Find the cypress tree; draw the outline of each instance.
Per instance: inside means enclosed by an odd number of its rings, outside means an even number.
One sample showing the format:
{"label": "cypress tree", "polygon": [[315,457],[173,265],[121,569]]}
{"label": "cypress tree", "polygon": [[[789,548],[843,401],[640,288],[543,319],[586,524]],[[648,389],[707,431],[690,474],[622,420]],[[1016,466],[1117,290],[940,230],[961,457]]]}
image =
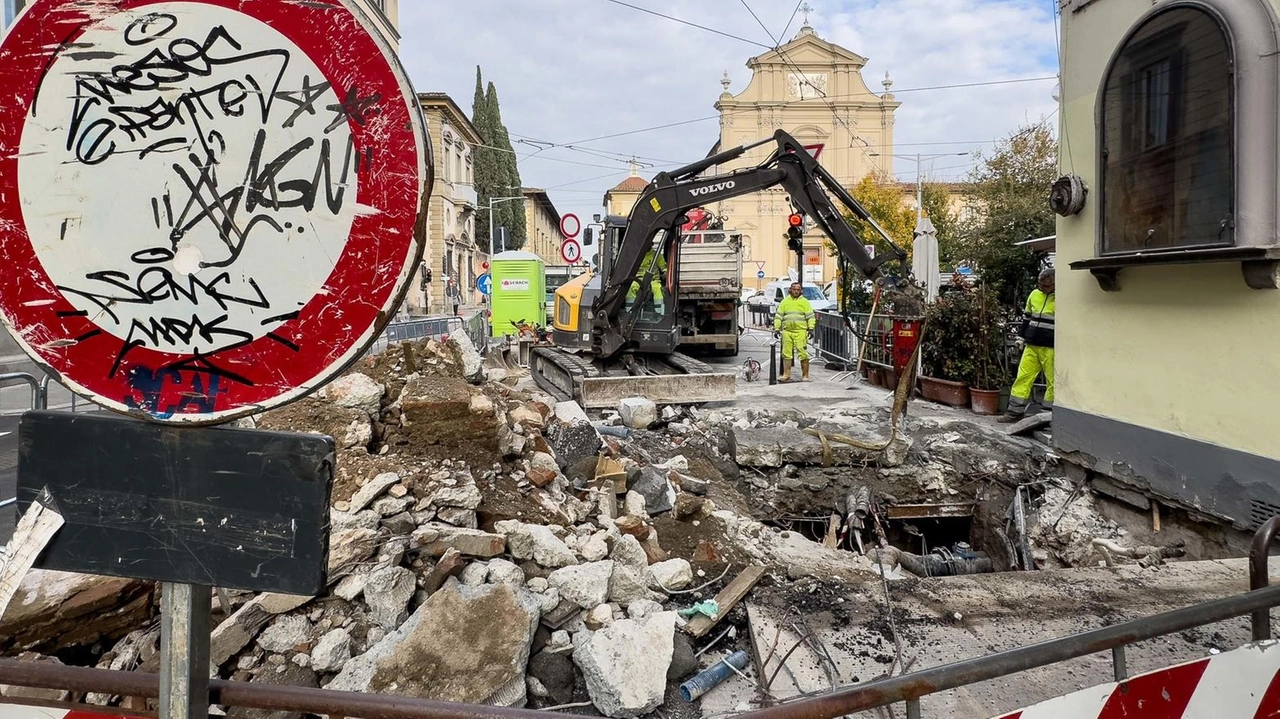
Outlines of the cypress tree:
{"label": "cypress tree", "polygon": [[[515,153],[511,144],[508,132],[502,121],[496,89],[493,83],[489,81],[486,96],[486,116],[492,136],[486,143],[500,149],[493,150],[497,162],[499,183],[493,187],[495,197],[515,197],[523,191]],[[509,200],[495,207],[495,227],[502,226],[508,229],[511,240],[507,249],[519,249],[523,247],[527,238],[526,217],[524,203],[516,200]]]}
{"label": "cypress tree", "polygon": [[[472,122],[481,136],[481,145],[475,148],[473,154],[473,179],[478,201],[478,209],[475,233],[476,245],[487,253],[489,245],[489,222],[488,211],[490,198],[504,196],[504,192],[497,186],[505,184],[505,170],[501,162],[502,152],[495,149],[493,126],[479,66],[477,66],[475,94],[473,99]],[[500,215],[494,214],[494,227],[501,226]],[[502,208],[501,204],[494,207],[495,214]]]}

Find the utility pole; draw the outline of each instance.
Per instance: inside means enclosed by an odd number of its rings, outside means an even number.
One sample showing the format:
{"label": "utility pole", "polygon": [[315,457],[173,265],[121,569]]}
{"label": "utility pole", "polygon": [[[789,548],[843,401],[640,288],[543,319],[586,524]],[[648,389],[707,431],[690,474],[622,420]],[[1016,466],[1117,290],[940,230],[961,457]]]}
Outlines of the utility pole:
{"label": "utility pole", "polygon": [[917,208],[916,227],[919,227],[922,219],[922,203],[923,205],[922,190],[921,159],[920,153],[917,153],[916,157],[917,191]]}

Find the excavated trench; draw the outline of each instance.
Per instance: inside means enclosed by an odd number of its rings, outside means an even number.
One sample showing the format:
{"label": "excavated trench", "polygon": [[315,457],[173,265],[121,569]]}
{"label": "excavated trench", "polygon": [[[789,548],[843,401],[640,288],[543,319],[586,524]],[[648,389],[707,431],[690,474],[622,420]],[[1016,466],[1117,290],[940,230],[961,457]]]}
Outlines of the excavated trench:
{"label": "excavated trench", "polygon": [[[1017,570],[1024,567],[1018,539],[1025,534],[1025,522],[1020,524],[1014,511],[1015,491],[997,483],[985,483],[980,489],[966,493],[941,492],[942,497],[919,493],[905,499],[900,483],[889,484],[858,472],[827,483],[809,481],[793,482],[790,489],[781,487],[767,508],[760,508],[765,524],[797,534],[817,543],[863,555],[879,547],[881,534],[891,549],[890,553],[906,571],[919,576],[947,576]],[[1023,497],[1024,509],[1031,497]]]}

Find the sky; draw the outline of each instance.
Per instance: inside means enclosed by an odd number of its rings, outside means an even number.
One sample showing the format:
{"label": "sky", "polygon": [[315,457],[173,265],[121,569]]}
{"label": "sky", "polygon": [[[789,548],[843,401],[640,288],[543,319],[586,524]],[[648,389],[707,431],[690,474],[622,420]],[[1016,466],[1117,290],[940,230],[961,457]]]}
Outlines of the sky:
{"label": "sky", "polygon": [[[545,188],[559,211],[586,217],[601,211],[603,193],[629,175],[629,160],[639,159],[644,177],[703,158],[719,137],[715,106],[726,70],[735,94],[746,88],[751,76],[747,60],[795,37],[805,17],[792,0],[400,0],[401,58],[418,92],[447,92],[468,114],[471,110],[477,64],[497,89],[502,115],[518,156],[523,185]],[[1054,94],[1058,64],[1054,11],[1056,0],[806,0],[813,9],[808,18],[818,35],[869,59],[862,75],[875,92],[888,71],[898,100],[894,153],[913,157],[894,161],[899,180],[916,181],[915,153],[923,153],[922,175],[929,180],[962,180],[975,162],[973,153],[992,150],[995,141],[1029,124],[1056,122]]]}

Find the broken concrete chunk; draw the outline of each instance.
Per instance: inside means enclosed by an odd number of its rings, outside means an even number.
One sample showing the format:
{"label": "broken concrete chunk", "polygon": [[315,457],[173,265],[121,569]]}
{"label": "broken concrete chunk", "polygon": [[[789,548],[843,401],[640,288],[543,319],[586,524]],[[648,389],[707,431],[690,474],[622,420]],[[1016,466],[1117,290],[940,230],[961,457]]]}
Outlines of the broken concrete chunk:
{"label": "broken concrete chunk", "polygon": [[379,534],[375,529],[353,528],[334,533],[330,539],[328,568],[330,577],[335,578],[342,575],[355,564],[364,561],[374,552],[378,544]]}
{"label": "broken concrete chunk", "polygon": [[311,667],[320,672],[338,672],[352,656],[351,648],[352,644],[350,633],[345,629],[339,628],[326,633],[317,643],[311,654]]}
{"label": "broken concrete chunk", "polygon": [[649,516],[646,507],[646,500],[642,495],[634,491],[628,491],[624,499],[623,508],[625,515],[633,516],[648,520]]}
{"label": "broken concrete chunk", "polygon": [[628,719],[649,713],[662,703],[666,687],[666,679],[674,648],[675,612],[662,612],[642,620],[624,619],[593,633],[581,633],[574,635],[573,659],[583,673],[591,700],[602,713],[616,719]]}
{"label": "broken concrete chunk", "polygon": [[507,584],[516,589],[525,585],[525,575],[518,565],[502,559],[493,559],[488,563],[487,582],[495,584]]}
{"label": "broken concrete chunk", "polygon": [[645,572],[648,567],[647,557],[641,544],[635,537],[628,535],[622,535],[619,539],[615,540],[611,558],[620,565],[639,573]]}
{"label": "broken concrete chunk", "polygon": [[460,364],[463,377],[474,384],[479,384],[485,381],[485,370],[483,366],[483,359],[469,336],[464,332],[455,332],[449,336],[444,345],[454,351]]}
{"label": "broken concrete chunk", "polygon": [[689,562],[682,558],[676,558],[650,565],[649,570],[659,588],[665,591],[682,589],[688,586],[693,580],[692,568]]}
{"label": "broken concrete chunk", "polygon": [[557,421],[570,425],[582,423],[590,424],[590,418],[582,407],[577,402],[569,400],[556,403],[553,409],[554,415]]}
{"label": "broken concrete chunk", "polygon": [[[821,439],[795,427],[785,426],[763,428],[733,428],[734,457],[739,465],[758,468],[780,468],[786,464],[822,466],[824,462],[824,448]],[[852,439],[871,447],[879,447],[888,443],[884,450],[853,446],[836,438],[836,434],[845,434],[850,431],[844,427],[841,432],[828,435],[831,466],[852,466],[872,463],[885,467],[899,467],[905,460],[912,441],[899,435],[890,442],[875,429],[869,426]]]}
{"label": "broken concrete chunk", "polygon": [[597,606],[588,612],[583,621],[587,628],[594,631],[610,625],[614,622],[613,610],[611,606],[607,604],[602,604]]}
{"label": "broken concrete chunk", "polygon": [[607,532],[597,532],[585,541],[580,547],[579,552],[586,562],[594,562],[602,560],[608,556],[609,550],[606,540],[608,535]]}
{"label": "broken concrete chunk", "polygon": [[478,488],[472,483],[468,483],[461,486],[441,488],[433,493],[430,498],[429,505],[442,508],[449,507],[476,510],[484,500]]}
{"label": "broken concrete chunk", "polygon": [[358,410],[370,415],[376,415],[381,407],[381,400],[386,388],[366,375],[359,373],[352,373],[340,377],[327,384],[321,391],[321,397],[329,400],[339,407]]}
{"label": "broken concrete chunk", "polygon": [[582,608],[589,609],[604,602],[608,598],[610,582],[613,573],[614,561],[607,560],[562,568],[551,573],[547,580],[550,586],[559,589],[560,596]]}
{"label": "broken concrete chunk", "polygon": [[391,486],[401,481],[399,475],[395,473],[382,473],[370,480],[353,495],[350,501],[349,513],[356,513],[368,507],[373,501],[379,497]]}
{"label": "broken concrete chunk", "polygon": [[310,643],[312,627],[306,617],[291,615],[277,618],[258,638],[258,644],[266,651],[283,654],[292,654],[300,647]]}
{"label": "broken concrete chunk", "polygon": [[[536,610],[520,602],[512,588],[502,584],[471,588],[451,583],[430,598],[414,616],[420,616],[413,629],[392,649],[378,659],[366,686],[355,690],[458,702],[522,707],[526,700],[525,672],[538,619]],[[345,683],[335,688],[349,689]]]}
{"label": "broken concrete chunk", "polygon": [[637,571],[626,566],[615,563],[609,584],[609,590],[608,599],[624,607],[640,600],[659,600],[662,596],[648,588],[649,581],[647,572]]}
{"label": "broken concrete chunk", "polygon": [[473,529],[452,526],[447,524],[432,523],[419,528],[410,538],[410,549],[420,551],[432,557],[440,557],[451,548],[464,555],[486,558],[500,555],[505,551],[507,541],[505,537]]}
{"label": "broken concrete chunk", "polygon": [[638,516],[628,514],[617,518],[615,521],[615,525],[621,532],[635,537],[641,541],[649,538],[653,531],[652,527],[643,519]]}
{"label": "broken concrete chunk", "polygon": [[406,511],[410,506],[412,502],[409,498],[397,498],[388,496],[379,498],[372,503],[372,509],[379,517],[389,517]]}
{"label": "broken concrete chunk", "polygon": [[518,424],[527,428],[542,429],[545,425],[544,416],[537,410],[528,405],[515,408],[509,411],[507,417],[510,424],[514,425]]}
{"label": "broken concrete chunk", "polygon": [[518,559],[531,559],[541,566],[555,568],[577,564],[577,557],[571,549],[546,526],[526,524],[513,520],[509,520],[495,524],[496,529],[506,535],[510,553]]}
{"label": "broken concrete chunk", "polygon": [[472,529],[478,529],[478,519],[475,511],[471,510],[454,507],[447,507],[440,509],[437,513],[439,519],[444,522],[454,526]]}
{"label": "broken concrete chunk", "polygon": [[369,606],[371,619],[384,629],[390,630],[396,628],[407,618],[409,602],[416,588],[416,580],[413,573],[401,567],[394,566],[377,570],[370,574],[364,590],[365,599]]}
{"label": "broken concrete chunk", "polygon": [[310,597],[277,594],[262,594],[247,603],[217,626],[211,634],[210,649],[210,662],[212,666],[221,666],[250,643],[274,616],[296,609],[311,601]]}
{"label": "broken concrete chunk", "polygon": [[468,565],[466,560],[461,553],[454,549],[447,549],[440,558],[436,565],[423,581],[423,589],[429,594],[433,593],[443,586],[448,579],[464,572],[467,567],[472,566],[476,567],[480,576],[476,584],[483,584],[485,566],[478,564]]}
{"label": "broken concrete chunk", "polygon": [[676,500],[676,491],[667,478],[665,473],[653,467],[643,467],[640,476],[630,489],[643,497],[645,501],[645,508],[649,516],[655,516],[671,510]]}
{"label": "broken concrete chunk", "polygon": [[627,608],[627,614],[630,619],[641,619],[658,613],[664,610],[659,602],[651,600],[638,600],[631,603]]}
{"label": "broken concrete chunk", "polygon": [[401,513],[388,517],[381,522],[382,526],[386,527],[388,531],[394,535],[399,536],[410,534],[417,528],[418,524],[411,514],[407,512],[401,512]]}
{"label": "broken concrete chunk", "polygon": [[658,421],[658,411],[655,403],[646,398],[640,397],[623,398],[619,403],[619,413],[625,426],[634,429],[647,429]]}

